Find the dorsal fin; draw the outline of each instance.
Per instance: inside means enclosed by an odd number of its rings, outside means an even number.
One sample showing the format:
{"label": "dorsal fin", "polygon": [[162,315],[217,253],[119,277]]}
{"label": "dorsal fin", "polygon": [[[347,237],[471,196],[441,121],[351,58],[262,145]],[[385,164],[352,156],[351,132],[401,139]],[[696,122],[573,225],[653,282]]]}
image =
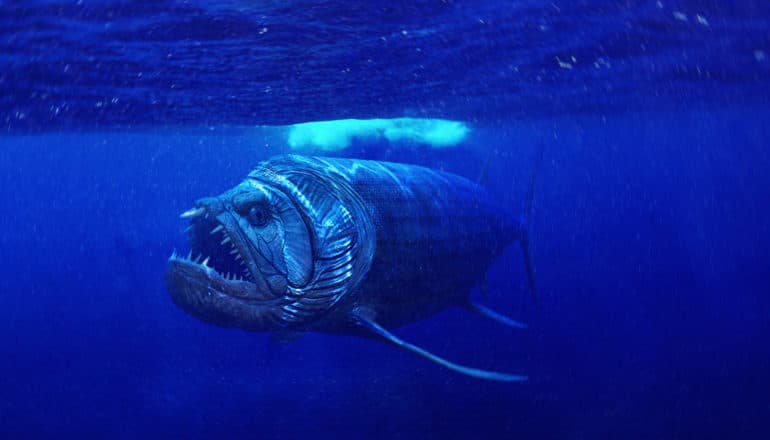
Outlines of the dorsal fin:
{"label": "dorsal fin", "polygon": [[476,183],[481,186],[486,186],[488,178],[488,171],[492,156],[492,151],[487,156],[487,157],[484,163],[477,179]]}

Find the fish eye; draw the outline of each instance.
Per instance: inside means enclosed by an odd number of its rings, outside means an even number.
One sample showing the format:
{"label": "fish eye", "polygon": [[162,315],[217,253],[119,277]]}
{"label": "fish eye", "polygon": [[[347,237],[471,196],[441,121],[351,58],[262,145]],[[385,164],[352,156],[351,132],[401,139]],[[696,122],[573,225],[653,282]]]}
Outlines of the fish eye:
{"label": "fish eye", "polygon": [[265,226],[269,220],[269,215],[265,206],[253,206],[249,209],[247,218],[249,222],[252,226],[259,227]]}

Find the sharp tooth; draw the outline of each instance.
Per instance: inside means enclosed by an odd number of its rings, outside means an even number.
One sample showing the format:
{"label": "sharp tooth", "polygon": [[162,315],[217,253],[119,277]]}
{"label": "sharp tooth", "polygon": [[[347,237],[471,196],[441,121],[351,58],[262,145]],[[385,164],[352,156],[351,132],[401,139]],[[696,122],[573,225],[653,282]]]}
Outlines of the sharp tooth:
{"label": "sharp tooth", "polygon": [[232,255],[237,255],[237,250],[234,249],[229,252]]}
{"label": "sharp tooth", "polygon": [[230,242],[230,238],[229,236],[225,236],[225,238],[221,241],[221,245],[223,245],[229,242]]}
{"label": "sharp tooth", "polygon": [[210,233],[213,234],[214,234],[223,230],[224,229],[222,225],[221,224],[219,225],[213,229],[212,229]]}
{"label": "sharp tooth", "polygon": [[195,207],[197,208],[192,208],[184,212],[180,215],[180,218],[190,218],[198,216],[202,214],[206,211],[205,208],[201,207]]}
{"label": "sharp tooth", "polygon": [[242,258],[236,251],[235,257],[234,257],[236,261],[241,261],[241,257]]}
{"label": "sharp tooth", "polygon": [[190,249],[190,252],[189,252],[187,257],[186,258],[187,260],[191,260],[192,256],[192,252]]}
{"label": "sharp tooth", "polygon": [[206,257],[203,261],[202,264],[203,266],[207,266],[208,263],[210,259],[210,257]]}

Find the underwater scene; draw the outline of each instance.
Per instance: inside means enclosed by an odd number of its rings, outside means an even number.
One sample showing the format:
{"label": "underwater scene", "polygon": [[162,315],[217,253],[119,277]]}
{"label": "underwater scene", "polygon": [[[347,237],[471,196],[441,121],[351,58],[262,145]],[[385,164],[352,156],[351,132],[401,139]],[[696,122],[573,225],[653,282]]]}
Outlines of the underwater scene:
{"label": "underwater scene", "polygon": [[767,439],[770,432],[770,3],[758,0],[419,0],[411,1],[139,0],[0,0],[0,438],[607,439]]}

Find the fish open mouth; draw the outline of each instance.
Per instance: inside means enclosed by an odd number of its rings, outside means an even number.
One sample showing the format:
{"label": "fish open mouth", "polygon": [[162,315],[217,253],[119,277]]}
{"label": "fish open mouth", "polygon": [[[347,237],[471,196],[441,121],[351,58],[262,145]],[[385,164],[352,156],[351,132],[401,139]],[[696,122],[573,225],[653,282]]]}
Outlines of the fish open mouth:
{"label": "fish open mouth", "polygon": [[195,208],[187,212],[193,212],[188,232],[190,250],[186,257],[174,252],[169,259],[167,273],[167,283],[174,299],[187,302],[193,297],[210,297],[225,296],[253,303],[275,302],[276,297],[261,292],[244,256],[248,251],[237,236],[237,232],[210,216],[200,214],[202,208]]}
{"label": "fish open mouth", "polygon": [[220,276],[228,280],[242,280],[254,283],[254,276],[250,271],[241,250],[236,246],[237,241],[223,224],[210,217],[200,216],[192,219],[189,229],[190,256],[196,256],[196,261],[203,265],[212,269]]}

